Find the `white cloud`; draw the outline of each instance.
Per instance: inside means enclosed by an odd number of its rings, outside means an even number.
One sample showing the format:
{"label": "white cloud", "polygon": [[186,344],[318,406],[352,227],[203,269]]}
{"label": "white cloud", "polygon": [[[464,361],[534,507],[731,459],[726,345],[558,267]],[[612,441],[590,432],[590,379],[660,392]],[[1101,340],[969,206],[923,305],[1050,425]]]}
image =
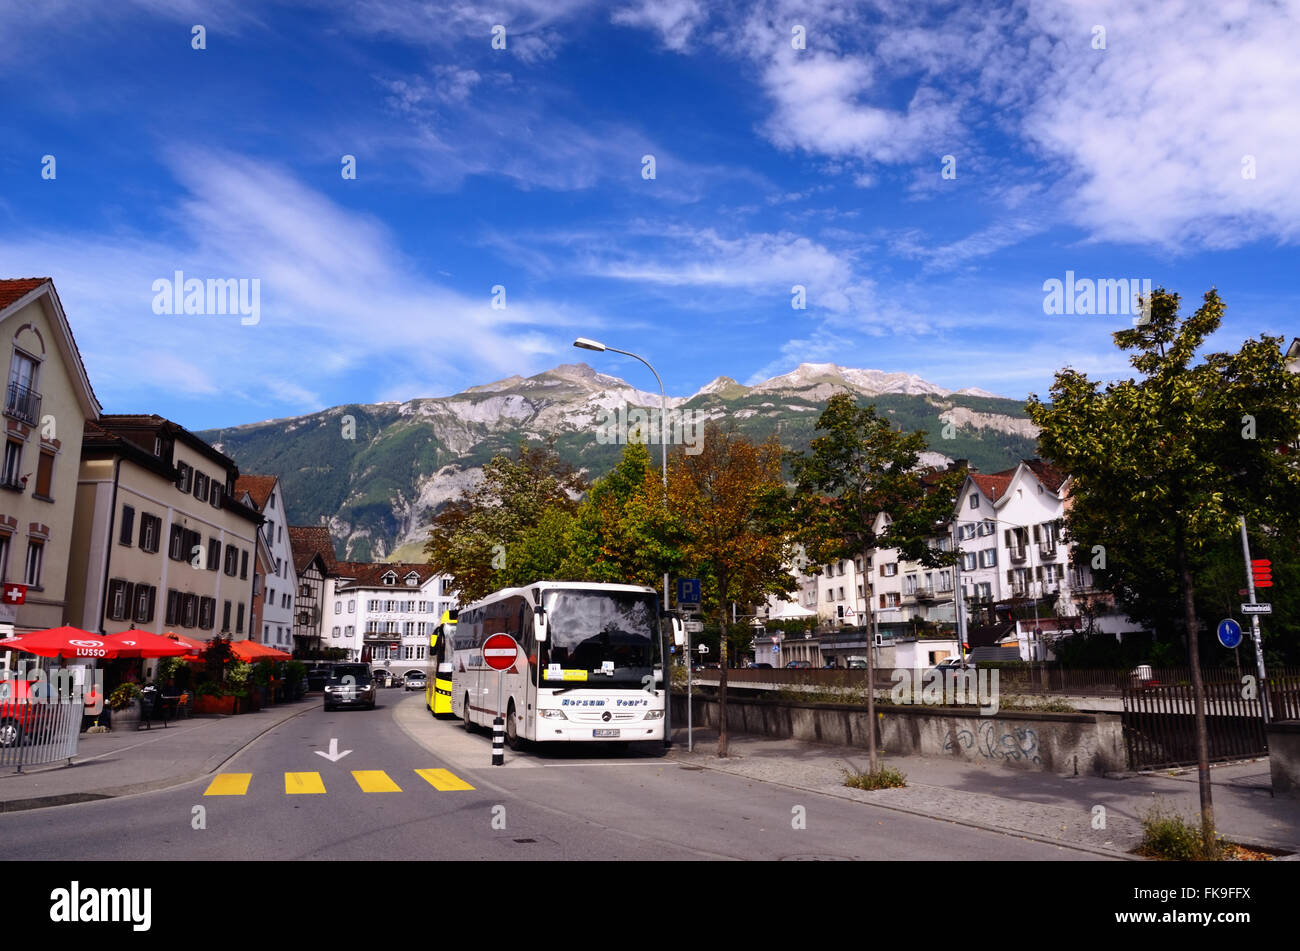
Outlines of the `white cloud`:
{"label": "white cloud", "polygon": [[[172,154],[169,167],[185,192],[174,208],[175,229],[160,239],[128,234],[27,233],[0,238],[0,256],[10,273],[39,273],[53,276],[96,389],[104,404],[137,409],[164,394],[191,399],[210,396],[261,406],[273,400],[300,410],[315,408],[319,393],[345,382],[353,400],[370,398],[391,370],[435,382],[517,371],[555,348],[544,331],[567,324],[596,322],[579,307],[508,298],[506,310],[492,310],[488,293],[475,298],[428,280],[405,256],[385,227],[370,217],[344,209],[277,168],[234,155],[186,151]],[[153,280],[172,277],[177,269],[188,277],[255,278],[261,281],[260,323],[243,327],[237,318],[156,315],[151,310]]]}
{"label": "white cloud", "polygon": [[640,4],[615,10],[611,16],[611,22],[620,25],[646,28],[659,32],[666,48],[679,52],[688,51],[692,34],[708,17],[702,3],[697,0],[641,0]]}

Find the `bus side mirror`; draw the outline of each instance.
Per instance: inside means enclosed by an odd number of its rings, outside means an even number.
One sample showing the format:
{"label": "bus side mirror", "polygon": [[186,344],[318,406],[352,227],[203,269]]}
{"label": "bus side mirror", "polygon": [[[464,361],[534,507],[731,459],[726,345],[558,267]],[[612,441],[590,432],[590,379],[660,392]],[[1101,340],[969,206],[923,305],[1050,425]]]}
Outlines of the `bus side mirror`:
{"label": "bus side mirror", "polygon": [[544,643],[547,641],[548,627],[548,623],[545,611],[542,607],[538,606],[534,608],[534,637],[537,643]]}
{"label": "bus side mirror", "polygon": [[684,646],[685,642],[685,632],[683,620],[680,616],[674,615],[671,619],[673,641],[676,646]]}

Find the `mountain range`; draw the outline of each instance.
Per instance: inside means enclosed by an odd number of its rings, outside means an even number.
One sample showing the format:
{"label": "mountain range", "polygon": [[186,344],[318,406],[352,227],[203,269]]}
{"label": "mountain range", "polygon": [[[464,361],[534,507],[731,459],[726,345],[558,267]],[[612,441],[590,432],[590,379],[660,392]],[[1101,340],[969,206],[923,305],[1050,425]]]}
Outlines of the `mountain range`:
{"label": "mountain range", "polygon": [[[601,435],[600,427],[618,407],[658,409],[661,397],[580,363],[562,365],[529,377],[514,376],[449,396],[340,406],[304,415],[199,432],[199,436],[235,459],[243,473],[280,475],[292,524],[328,526],[340,558],[357,561],[424,560],[421,552],[431,515],[481,475],[481,466],[499,452],[513,452],[523,440],[534,444],[551,440],[560,456],[595,479],[615,464],[622,448]],[[791,372],[748,387],[722,375],[688,397],[667,397],[671,410],[694,411],[759,441],[774,433],[787,449],[806,449],[828,397],[847,390],[906,430],[925,429],[930,450],[923,460],[935,464],[962,457],[983,472],[997,471],[1035,453],[1036,429],[1028,419],[1024,403],[972,387],[951,391],[910,374],[846,368],[831,364],[802,364]],[[652,459],[659,459],[656,442],[650,446]]]}

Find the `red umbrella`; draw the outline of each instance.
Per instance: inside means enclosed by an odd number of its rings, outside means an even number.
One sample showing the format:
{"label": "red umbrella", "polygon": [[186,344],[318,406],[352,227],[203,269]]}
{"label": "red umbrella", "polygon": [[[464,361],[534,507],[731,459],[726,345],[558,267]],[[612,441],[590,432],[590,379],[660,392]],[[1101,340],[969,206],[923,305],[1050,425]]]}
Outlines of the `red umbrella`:
{"label": "red umbrella", "polygon": [[189,648],[175,640],[138,629],[134,629],[111,635],[106,639],[119,645],[120,652],[117,656],[123,657],[146,658],[175,657],[188,653]]}
{"label": "red umbrella", "polygon": [[266,646],[250,640],[231,641],[232,654],[241,661],[254,662],[265,659],[276,660],[287,660],[291,658],[291,654],[277,649]]}
{"label": "red umbrella", "polygon": [[0,641],[0,647],[16,649],[46,657],[93,658],[111,659],[123,656],[121,646],[110,639],[71,626],[63,626],[39,631]]}

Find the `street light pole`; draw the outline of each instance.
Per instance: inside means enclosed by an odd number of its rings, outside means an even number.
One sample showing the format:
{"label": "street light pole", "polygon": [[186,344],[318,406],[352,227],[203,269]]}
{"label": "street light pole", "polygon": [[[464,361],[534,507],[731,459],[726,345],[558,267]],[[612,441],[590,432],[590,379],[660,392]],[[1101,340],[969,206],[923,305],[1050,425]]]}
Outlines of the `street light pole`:
{"label": "street light pole", "polygon": [[[587,338],[579,338],[574,341],[574,347],[599,352],[609,351],[632,357],[643,363],[653,374],[660,389],[661,397],[660,430],[662,483],[664,492],[662,497],[666,515],[668,507],[667,433],[667,414],[666,395],[660,376],[649,362],[637,354],[611,347]],[[665,746],[671,746],[671,666],[666,655],[663,660],[665,688]],[[666,572],[663,577],[663,608],[666,615],[670,608],[669,585],[669,576]],[[686,662],[688,677],[690,672],[690,659],[688,655]]]}

